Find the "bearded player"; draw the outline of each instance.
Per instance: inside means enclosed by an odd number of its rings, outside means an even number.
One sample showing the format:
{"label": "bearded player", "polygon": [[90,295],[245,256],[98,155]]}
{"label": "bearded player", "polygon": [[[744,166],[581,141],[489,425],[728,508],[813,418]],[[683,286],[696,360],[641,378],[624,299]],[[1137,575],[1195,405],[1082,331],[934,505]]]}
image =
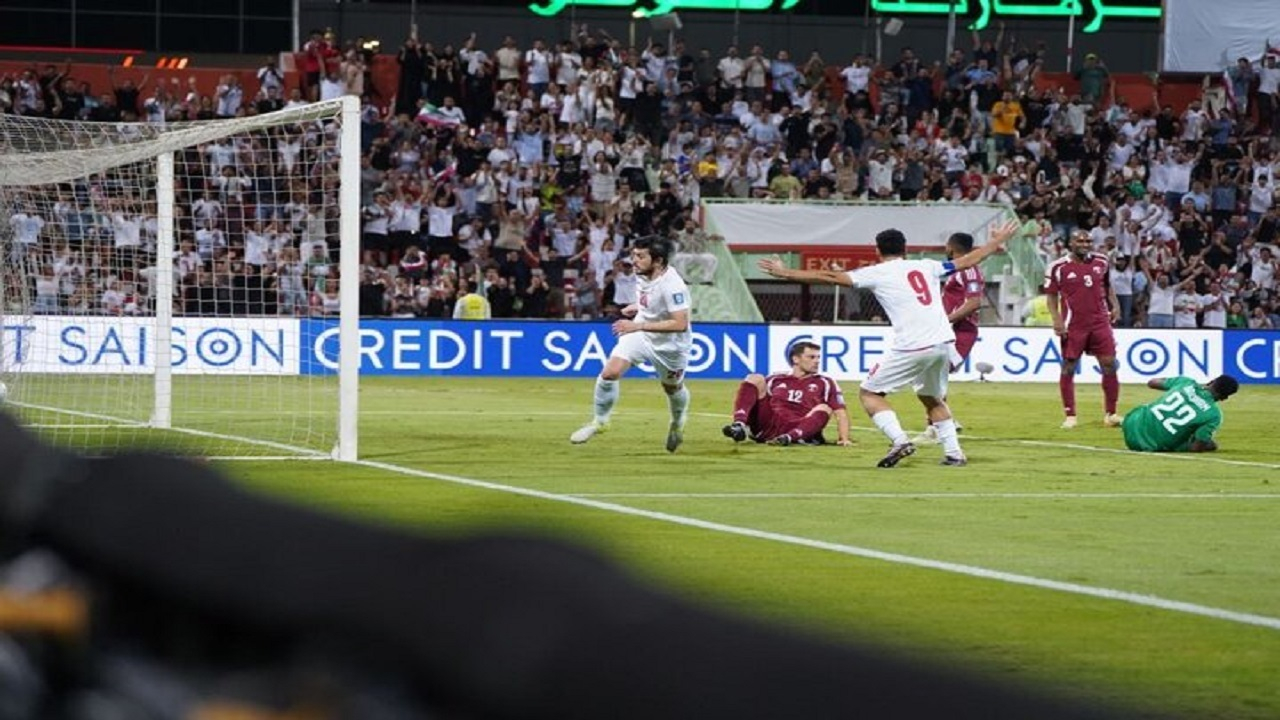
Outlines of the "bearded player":
{"label": "bearded player", "polygon": [[850,421],[841,389],[836,381],[819,373],[821,355],[819,345],[801,340],[793,344],[788,353],[792,371],[767,376],[752,373],[740,384],[735,400],[732,423],[723,427],[723,434],[738,443],[750,438],[756,441],[785,446],[795,444],[820,444],[824,442],[822,432],[833,415],[837,418],[838,446],[850,445]]}
{"label": "bearded player", "polygon": [[[950,274],[943,283],[942,302],[955,335],[955,355],[951,363],[951,371],[958,369],[968,358],[978,338],[979,331],[977,323],[985,288],[985,281],[980,269],[975,266]],[[973,251],[974,239],[969,233],[953,233],[946,243],[946,257],[951,261]],[[936,429],[926,416],[927,428],[914,442],[937,443]],[[956,419],[957,431],[962,429],[961,423]]]}
{"label": "bearded player", "polygon": [[1102,371],[1102,385],[1104,397],[1104,426],[1117,427],[1123,421],[1116,413],[1119,391],[1116,356],[1116,345],[1112,325],[1119,317],[1119,304],[1110,282],[1110,264],[1106,256],[1092,251],[1092,241],[1087,230],[1072,231],[1069,243],[1069,254],[1048,265],[1044,288],[1055,333],[1061,340],[1062,365],[1059,384],[1065,417],[1061,427],[1069,430],[1077,425],[1074,381],[1076,368],[1082,355],[1088,354],[1096,359]]}

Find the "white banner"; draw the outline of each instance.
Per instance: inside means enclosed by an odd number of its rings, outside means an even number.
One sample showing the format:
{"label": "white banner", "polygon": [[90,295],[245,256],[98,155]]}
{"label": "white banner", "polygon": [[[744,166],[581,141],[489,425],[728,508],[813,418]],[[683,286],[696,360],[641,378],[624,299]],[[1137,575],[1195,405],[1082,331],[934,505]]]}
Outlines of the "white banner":
{"label": "white banner", "polygon": [[[4,317],[1,360],[5,372],[109,374],[147,374],[154,371],[156,351],[154,318],[37,316],[29,318]],[[174,374],[297,375],[299,371],[299,322],[288,318],[175,318],[171,341],[171,358]]]}
{"label": "white banner", "polygon": [[[1120,365],[1119,375],[1122,382],[1139,383],[1152,378],[1185,375],[1206,381],[1222,373],[1223,339],[1220,331],[1176,330],[1138,330],[1120,329],[1115,331]],[[788,370],[787,348],[799,339],[817,343],[822,351],[822,372],[840,380],[862,380],[884,357],[892,343],[891,329],[884,326],[782,326],[770,327],[768,372],[782,372]],[[1005,382],[1055,382],[1060,374],[1061,360],[1059,343],[1049,328],[990,327],[980,329],[980,335],[967,364],[951,376],[956,382],[981,379],[974,366],[980,362],[990,363],[994,369],[984,379]],[[1083,381],[1100,380],[1101,372],[1091,358],[1087,358],[1078,366],[1078,377]]]}
{"label": "white banner", "polygon": [[1275,0],[1166,0],[1163,72],[1221,73],[1224,68],[1235,63],[1242,56],[1256,63],[1265,52],[1267,43],[1280,44],[1280,3]]}
{"label": "white banner", "polygon": [[876,205],[821,205],[798,203],[707,203],[705,210],[716,232],[724,236],[725,242],[736,250],[757,248],[768,251],[822,247],[865,246],[874,247],[876,234],[884,229],[897,228],[904,233],[910,247],[943,247],[948,236],[956,231],[973,233],[979,245],[986,241],[985,227],[1005,216],[1006,210],[1003,206],[964,204]]}

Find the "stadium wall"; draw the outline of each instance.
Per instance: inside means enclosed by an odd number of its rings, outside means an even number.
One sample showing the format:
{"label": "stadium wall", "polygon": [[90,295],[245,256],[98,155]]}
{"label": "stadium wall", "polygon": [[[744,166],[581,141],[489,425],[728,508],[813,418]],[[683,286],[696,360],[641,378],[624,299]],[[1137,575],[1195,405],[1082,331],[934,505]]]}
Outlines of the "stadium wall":
{"label": "stadium wall", "polygon": [[[462,376],[591,377],[599,373],[614,343],[609,324],[587,322],[365,320],[361,326],[361,373],[367,376]],[[179,318],[175,323],[172,350],[176,374],[290,375],[332,374],[337,366],[337,322],[332,320]],[[777,372],[787,369],[786,349],[800,339],[817,343],[823,351],[823,372],[843,381],[863,380],[891,347],[891,332],[887,326],[768,324],[697,324],[689,377],[707,379],[738,379],[751,372]],[[86,374],[144,374],[153,371],[156,354],[152,318],[45,317],[4,319],[2,363],[11,372]],[[1250,384],[1280,384],[1280,332],[1244,331],[1117,329],[1122,382],[1139,383],[1158,376],[1185,375],[1205,380],[1225,371]],[[1050,329],[1037,327],[985,327],[967,364],[954,375],[958,381],[1049,382],[1056,380],[1061,357]],[[1078,369],[1082,377],[1098,377],[1098,368],[1088,361]],[[982,379],[976,369],[978,363],[990,363],[994,369]]]}

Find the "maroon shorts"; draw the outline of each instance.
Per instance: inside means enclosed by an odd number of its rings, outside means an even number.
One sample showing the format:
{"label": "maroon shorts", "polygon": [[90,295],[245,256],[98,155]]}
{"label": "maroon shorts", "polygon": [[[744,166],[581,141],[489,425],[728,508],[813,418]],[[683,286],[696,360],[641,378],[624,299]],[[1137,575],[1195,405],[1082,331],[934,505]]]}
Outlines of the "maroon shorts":
{"label": "maroon shorts", "polygon": [[[766,442],[771,439],[798,429],[800,422],[807,416],[790,413],[775,413],[767,399],[763,399],[756,406],[748,420],[752,438],[759,442]],[[809,440],[818,433],[812,433],[800,440]]]}
{"label": "maroon shorts", "polygon": [[967,360],[978,338],[978,332],[975,328],[974,330],[961,330],[955,332],[955,349],[962,361]]}
{"label": "maroon shorts", "polygon": [[1094,328],[1085,330],[1078,330],[1068,329],[1067,334],[1062,339],[1062,351],[1064,360],[1078,360],[1082,355],[1087,354],[1096,357],[1114,357],[1116,353],[1116,344],[1113,329],[1109,326],[1099,326]]}

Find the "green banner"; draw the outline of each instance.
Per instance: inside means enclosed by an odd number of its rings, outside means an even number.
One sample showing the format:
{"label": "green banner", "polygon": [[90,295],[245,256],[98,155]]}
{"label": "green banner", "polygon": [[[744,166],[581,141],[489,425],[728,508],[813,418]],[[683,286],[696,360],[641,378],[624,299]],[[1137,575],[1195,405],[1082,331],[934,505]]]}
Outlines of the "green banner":
{"label": "green banner", "polygon": [[1162,7],[1151,0],[1126,3],[1122,0],[871,0],[871,9],[879,13],[893,14],[948,15],[954,5],[956,14],[965,16],[976,12],[978,17],[969,27],[974,30],[982,30],[989,25],[993,17],[1011,17],[1031,19],[1076,18],[1091,18],[1083,28],[1084,33],[1096,33],[1107,18],[1158,19],[1162,14]]}
{"label": "green banner", "polygon": [[[969,28],[979,31],[989,26],[993,18],[1049,19],[1074,17],[1085,21],[1082,32],[1096,33],[1108,18],[1146,19],[1155,20],[1162,16],[1162,6],[1157,0],[869,0],[871,9],[878,13],[947,16],[953,8],[961,16],[977,15]],[[631,9],[632,17],[643,18],[681,11],[743,12],[786,11],[800,6],[803,0],[537,0],[528,6],[533,13],[545,17],[552,17],[560,14],[570,7]]]}

